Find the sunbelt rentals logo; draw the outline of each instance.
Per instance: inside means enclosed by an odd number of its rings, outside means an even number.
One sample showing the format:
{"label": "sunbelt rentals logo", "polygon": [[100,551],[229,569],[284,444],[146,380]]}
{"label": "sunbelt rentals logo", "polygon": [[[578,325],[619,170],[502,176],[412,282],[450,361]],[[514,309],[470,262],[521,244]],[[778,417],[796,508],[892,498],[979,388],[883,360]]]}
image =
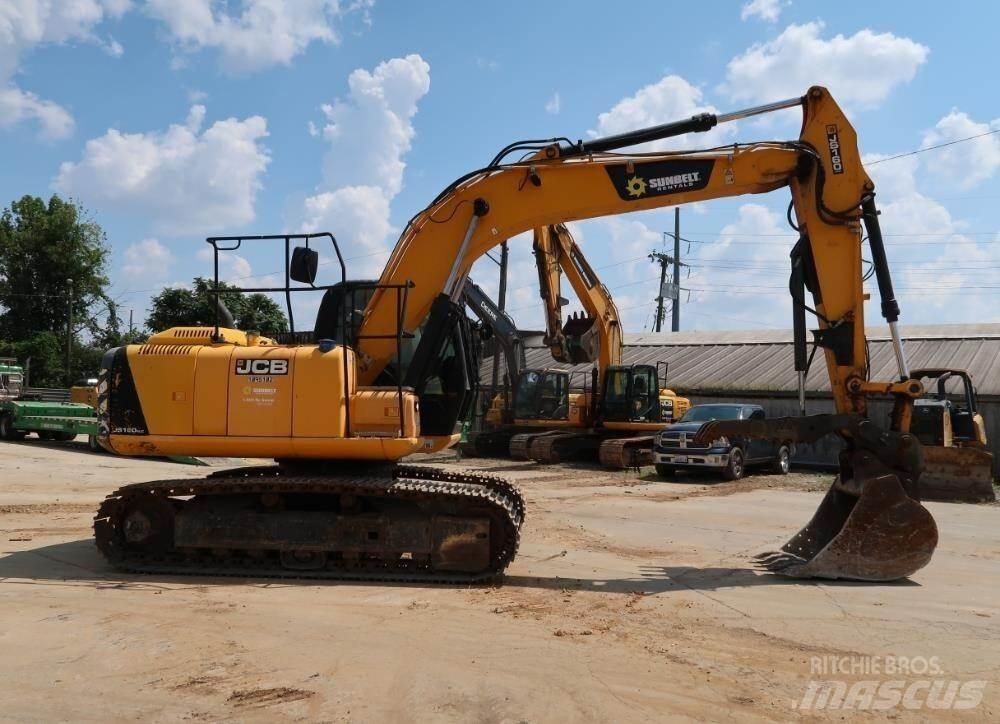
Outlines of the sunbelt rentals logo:
{"label": "sunbelt rentals logo", "polygon": [[626,185],[626,190],[631,197],[638,198],[646,194],[648,190],[653,192],[660,193],[697,188],[701,188],[701,172],[697,171],[672,175],[656,177],[647,180],[637,175],[630,178]]}

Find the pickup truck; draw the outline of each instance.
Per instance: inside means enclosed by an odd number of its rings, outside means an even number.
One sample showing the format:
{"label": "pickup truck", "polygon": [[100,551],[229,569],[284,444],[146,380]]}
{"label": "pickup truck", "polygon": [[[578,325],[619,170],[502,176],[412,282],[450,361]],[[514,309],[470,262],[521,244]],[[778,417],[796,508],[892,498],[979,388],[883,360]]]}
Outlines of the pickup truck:
{"label": "pickup truck", "polygon": [[677,421],[657,434],[654,441],[654,461],[657,474],[661,476],[672,476],[679,469],[708,470],[720,473],[726,480],[739,480],[750,466],[769,466],[776,473],[785,474],[789,471],[792,446],[759,439],[721,437],[707,444],[694,445],[693,437],[704,423],[714,420],[743,419],[764,419],[765,413],[761,406],[751,404],[721,403],[693,406]]}

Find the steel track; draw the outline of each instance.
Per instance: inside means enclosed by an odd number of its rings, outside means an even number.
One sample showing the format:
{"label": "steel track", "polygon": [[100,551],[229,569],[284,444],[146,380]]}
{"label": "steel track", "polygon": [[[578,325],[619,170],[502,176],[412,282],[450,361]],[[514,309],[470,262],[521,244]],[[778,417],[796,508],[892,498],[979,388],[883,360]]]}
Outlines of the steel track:
{"label": "steel track", "polygon": [[[118,569],[136,573],[352,580],[389,582],[461,584],[481,583],[497,579],[516,555],[525,511],[524,500],[516,486],[502,478],[490,475],[456,473],[424,466],[398,465],[370,474],[306,474],[279,466],[259,466],[220,471],[200,480],[182,479],[132,484],[118,489],[103,501],[94,520],[95,542],[106,559]],[[123,521],[129,503],[150,495],[165,499],[190,496],[243,495],[258,497],[270,493],[337,495],[347,494],[400,499],[433,504],[448,503],[486,511],[492,521],[491,534],[499,537],[491,543],[490,567],[478,574],[433,571],[426,565],[407,559],[331,559],[322,570],[304,570],[283,568],[272,555],[259,559],[240,551],[206,551],[199,549],[175,549],[150,553],[130,549],[123,532]]]}

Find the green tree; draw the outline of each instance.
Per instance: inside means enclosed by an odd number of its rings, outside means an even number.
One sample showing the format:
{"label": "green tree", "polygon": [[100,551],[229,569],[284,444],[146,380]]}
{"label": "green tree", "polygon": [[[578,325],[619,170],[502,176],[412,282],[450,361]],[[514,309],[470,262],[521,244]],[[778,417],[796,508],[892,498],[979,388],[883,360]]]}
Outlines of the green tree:
{"label": "green tree", "polygon": [[[209,291],[213,282],[201,277],[196,277],[191,288],[166,288],[151,300],[151,310],[146,320],[146,327],[150,333],[178,326],[208,326],[214,324],[216,316],[213,296]],[[238,328],[247,331],[256,331],[266,336],[288,331],[288,324],[285,314],[280,306],[264,294],[255,293],[251,294],[220,294],[220,299],[230,311]],[[237,287],[220,282],[220,288],[233,289]]]}
{"label": "green tree", "polygon": [[[23,360],[32,358],[31,382],[32,386],[56,386],[66,384],[82,370],[81,365],[91,365],[109,330],[102,320],[106,319],[111,303],[106,291],[109,284],[107,273],[109,250],[103,230],[76,204],[53,195],[47,203],[39,197],[26,196],[8,206],[0,215],[0,336],[2,353]],[[66,335],[71,303],[73,324],[73,370],[65,370]],[[81,343],[81,333],[88,343]]]}

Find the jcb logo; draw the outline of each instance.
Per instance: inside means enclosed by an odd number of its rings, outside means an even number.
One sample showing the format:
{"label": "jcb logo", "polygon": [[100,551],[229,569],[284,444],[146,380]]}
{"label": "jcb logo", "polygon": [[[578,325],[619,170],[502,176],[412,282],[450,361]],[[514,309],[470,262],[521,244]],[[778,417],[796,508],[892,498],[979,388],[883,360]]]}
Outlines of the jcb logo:
{"label": "jcb logo", "polygon": [[239,359],[236,361],[235,372],[238,375],[288,375],[288,359]]}

